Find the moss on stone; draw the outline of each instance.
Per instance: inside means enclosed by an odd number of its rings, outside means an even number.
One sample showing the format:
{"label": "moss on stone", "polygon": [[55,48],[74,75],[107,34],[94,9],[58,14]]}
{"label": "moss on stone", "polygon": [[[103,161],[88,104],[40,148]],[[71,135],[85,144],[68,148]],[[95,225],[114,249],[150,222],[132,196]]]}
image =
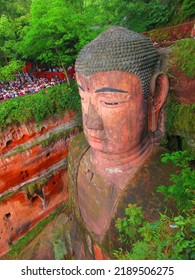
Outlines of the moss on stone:
{"label": "moss on stone", "polygon": [[81,131],[82,130],[81,126],[75,126],[70,128],[69,128],[58,133],[52,134],[48,137],[44,139],[32,142],[30,145],[21,145],[17,147],[14,151],[4,155],[5,156],[0,157],[0,160],[5,157],[8,158],[16,155],[26,151],[34,147],[34,146],[41,145],[44,147],[47,147],[53,144],[61,139],[66,139],[67,136],[72,133],[77,133]]}
{"label": "moss on stone", "polygon": [[49,216],[42,220],[38,223],[26,234],[20,239],[17,242],[17,243],[11,246],[11,250],[2,258],[4,259],[17,259],[18,256],[21,252],[45,227],[47,224],[53,220],[54,220],[54,218],[66,208],[66,204],[63,203],[52,212]]}
{"label": "moss on stone", "polygon": [[192,132],[192,130],[195,126],[195,120],[194,116],[195,110],[195,104],[182,104],[179,102],[173,99],[169,98],[167,103],[166,114],[166,122],[165,127],[167,131],[174,132],[179,132],[183,135],[185,136],[187,134]]}
{"label": "moss on stone", "polygon": [[172,57],[177,67],[189,77],[193,78],[194,76],[195,78],[195,66],[194,62],[195,58],[195,41],[193,38],[189,39],[190,38],[182,40],[181,40],[177,42],[174,46],[172,50]]}
{"label": "moss on stone", "polygon": [[183,146],[186,146],[181,148],[190,150],[191,152],[195,152],[195,120],[194,116],[195,112],[195,104],[183,104],[171,98],[169,98],[167,102],[166,113],[166,118],[165,129],[168,134],[168,135],[173,136],[171,135],[176,135],[181,137]]}
{"label": "moss on stone", "polygon": [[11,192],[1,197],[0,198],[0,203],[5,200],[11,197],[14,193],[15,192]]}
{"label": "moss on stone", "polygon": [[38,180],[27,185],[25,188],[27,195],[27,196],[29,199],[33,197],[35,194],[40,196],[41,197],[43,196],[43,192],[42,189],[44,185],[48,182],[48,179],[47,178],[43,178],[39,180]]}
{"label": "moss on stone", "polygon": [[77,126],[70,128],[62,131],[58,133],[50,135],[49,137],[45,139],[40,141],[40,142],[37,143],[41,145],[44,147],[46,147],[52,144],[53,143],[57,142],[58,140],[63,139],[65,140],[67,136],[71,134],[71,133],[75,133],[76,134],[80,132],[81,131],[81,127]]}

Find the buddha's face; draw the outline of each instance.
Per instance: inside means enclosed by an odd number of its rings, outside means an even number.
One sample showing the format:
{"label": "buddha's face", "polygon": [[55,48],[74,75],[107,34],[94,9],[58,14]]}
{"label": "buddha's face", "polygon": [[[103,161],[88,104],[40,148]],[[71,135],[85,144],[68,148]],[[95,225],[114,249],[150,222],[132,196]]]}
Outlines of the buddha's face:
{"label": "buddha's face", "polygon": [[139,78],[135,75],[126,72],[118,71],[113,71],[109,72],[99,72],[87,77],[78,72],[76,76],[82,103],[83,125],[86,138],[90,146],[94,149],[107,153],[113,153],[117,154],[124,153],[136,148],[146,136],[148,132],[147,125],[147,102],[143,99],[141,83]]}

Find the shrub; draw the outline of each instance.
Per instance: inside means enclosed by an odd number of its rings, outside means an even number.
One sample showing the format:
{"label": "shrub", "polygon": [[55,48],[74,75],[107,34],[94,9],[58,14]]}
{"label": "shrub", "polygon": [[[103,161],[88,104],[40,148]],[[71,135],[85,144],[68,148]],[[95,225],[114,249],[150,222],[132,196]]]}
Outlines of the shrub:
{"label": "shrub", "polygon": [[[159,220],[153,222],[149,222],[142,219],[143,214],[140,210],[140,208],[135,204],[129,206],[126,215],[123,219],[118,220],[116,225],[119,230],[120,227],[120,241],[123,242],[125,234],[126,235],[131,238],[131,231],[136,232],[137,230],[137,237],[133,235],[131,240],[130,238],[130,243],[131,247],[130,251],[124,251],[122,248],[118,251],[114,251],[114,256],[118,259],[126,260],[128,259],[137,260],[135,259],[143,260],[147,260],[151,259],[158,260],[166,260],[193,259],[195,256],[194,251],[195,242],[194,238],[195,226],[194,227],[195,218],[191,216],[186,217],[178,216],[172,219],[165,215],[161,214]],[[133,219],[138,220],[142,220],[142,223],[131,222]],[[123,234],[121,240],[121,233]],[[140,215],[136,214],[140,213]]]}
{"label": "shrub", "polygon": [[38,124],[55,114],[60,114],[67,110],[74,110],[78,112],[80,109],[80,99],[75,81],[74,83],[70,86],[66,84],[47,88],[42,90],[38,93],[34,94],[30,94],[22,97],[19,97],[0,103],[0,130],[2,131],[9,125],[13,123],[26,123],[30,120],[35,120]]}
{"label": "shrub", "polygon": [[166,153],[162,158],[162,160],[165,164],[169,159],[177,166],[180,168],[180,173],[170,175],[170,179],[173,183],[170,187],[162,186],[158,187],[158,191],[164,194],[166,200],[170,199],[174,201],[177,207],[177,216],[173,217],[169,217],[163,213],[159,213],[159,219],[150,223],[144,219],[144,215],[140,207],[135,204],[129,204],[127,209],[125,209],[125,217],[117,219],[116,226],[119,232],[119,238],[122,243],[123,248],[124,247],[124,243],[130,245],[130,251],[124,251],[124,248],[114,252],[114,256],[118,259],[167,259],[171,260],[174,259],[178,260],[183,259],[195,259],[195,217],[193,212],[195,192],[195,170],[191,167],[193,158],[187,151],[178,151],[170,154]]}
{"label": "shrub", "polygon": [[195,62],[194,64],[195,58],[195,41],[192,37],[192,39],[185,39],[177,42],[174,47],[172,51],[174,57],[176,61],[176,63],[180,70],[182,71],[188,76],[192,78],[195,76]]}
{"label": "shrub", "polygon": [[190,162],[192,162],[195,158],[186,151],[177,151],[172,153],[171,154],[167,153],[162,157],[162,162],[166,163],[167,161],[171,161],[175,164],[174,165],[179,167],[180,171],[176,174],[171,174],[170,178],[170,182],[174,183],[169,186],[162,185],[157,188],[157,191],[163,193],[165,197],[165,201],[170,199],[174,200],[177,206],[178,210],[179,213],[186,212],[190,210],[195,204],[195,170],[190,166]]}

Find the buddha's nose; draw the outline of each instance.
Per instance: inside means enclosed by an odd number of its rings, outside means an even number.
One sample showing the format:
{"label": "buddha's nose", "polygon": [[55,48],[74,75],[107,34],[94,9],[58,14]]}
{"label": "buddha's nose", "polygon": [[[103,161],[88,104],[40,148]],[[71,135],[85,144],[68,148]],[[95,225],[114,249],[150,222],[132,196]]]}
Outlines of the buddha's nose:
{"label": "buddha's nose", "polygon": [[89,104],[88,113],[86,123],[87,128],[90,129],[99,130],[103,130],[103,124],[102,120],[94,106],[91,104]]}

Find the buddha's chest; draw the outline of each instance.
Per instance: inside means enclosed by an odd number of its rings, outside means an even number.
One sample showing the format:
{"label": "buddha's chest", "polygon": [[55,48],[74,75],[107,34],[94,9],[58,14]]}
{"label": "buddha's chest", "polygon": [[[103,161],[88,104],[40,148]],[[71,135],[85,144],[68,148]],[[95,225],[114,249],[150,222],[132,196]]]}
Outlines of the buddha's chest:
{"label": "buddha's chest", "polygon": [[79,167],[77,184],[78,196],[78,202],[80,211],[89,231],[94,232],[98,236],[103,237],[105,232],[109,227],[115,204],[118,196],[118,192],[114,186],[114,185],[110,184],[100,175],[96,171],[94,167],[90,161],[87,154],[82,159]]}

